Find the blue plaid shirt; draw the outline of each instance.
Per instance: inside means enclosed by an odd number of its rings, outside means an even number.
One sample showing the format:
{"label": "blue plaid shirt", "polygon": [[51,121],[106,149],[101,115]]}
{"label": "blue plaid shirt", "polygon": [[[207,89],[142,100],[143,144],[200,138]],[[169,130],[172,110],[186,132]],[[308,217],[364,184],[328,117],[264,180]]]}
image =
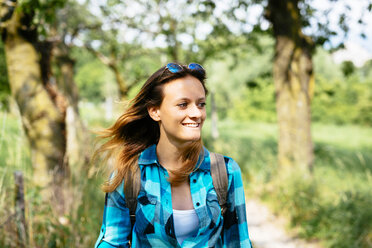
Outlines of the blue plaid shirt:
{"label": "blue plaid shirt", "polygon": [[168,173],[158,162],[156,154],[156,145],[152,145],[142,152],[138,161],[141,171],[141,189],[139,194],[136,215],[136,220],[133,230],[131,230],[130,218],[123,191],[124,182],[114,191],[106,195],[103,222],[99,237],[94,248],[119,247],[130,247],[128,237],[132,231],[132,247],[219,247],[241,247],[248,248],[252,247],[249,239],[245,207],[245,198],[240,168],[233,159],[225,157],[228,174],[228,195],[227,210],[223,218],[216,193],[214,189],[210,169],[210,162],[209,151],[205,149],[204,158],[199,168],[190,174],[190,186],[193,204],[199,220],[199,229],[196,235],[185,239],[181,246],[177,241],[174,228],[171,192],[171,186],[167,179]]}

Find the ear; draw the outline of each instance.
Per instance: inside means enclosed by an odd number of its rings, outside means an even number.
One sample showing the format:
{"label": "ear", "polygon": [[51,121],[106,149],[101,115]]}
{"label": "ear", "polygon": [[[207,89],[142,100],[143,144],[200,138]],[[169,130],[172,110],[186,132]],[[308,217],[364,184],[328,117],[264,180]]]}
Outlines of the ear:
{"label": "ear", "polygon": [[159,107],[154,106],[152,107],[148,107],[147,111],[148,111],[149,116],[155,121],[160,121],[160,118]]}

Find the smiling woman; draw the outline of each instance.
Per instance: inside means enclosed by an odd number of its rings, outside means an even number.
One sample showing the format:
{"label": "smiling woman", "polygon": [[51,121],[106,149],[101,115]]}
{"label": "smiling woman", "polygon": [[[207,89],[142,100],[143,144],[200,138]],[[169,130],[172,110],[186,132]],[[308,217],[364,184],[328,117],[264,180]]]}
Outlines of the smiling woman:
{"label": "smiling woman", "polygon": [[[246,221],[244,193],[240,169],[233,159],[221,156],[223,166],[227,172],[225,202],[220,207],[220,189],[214,187],[215,179],[213,172],[215,154],[211,153],[202,145],[201,136],[202,128],[206,115],[205,105],[207,90],[205,86],[205,71],[201,65],[192,63],[187,66],[171,63],[161,68],[147,80],[128,108],[113,126],[103,131],[100,137],[108,140],[96,151],[95,156],[104,152],[106,162],[110,157],[115,160],[110,179],[102,189],[107,193],[102,228],[95,247],[246,247],[251,247]],[[128,181],[138,169],[140,176],[140,190],[136,197],[135,221],[131,223],[130,208],[132,198],[125,194],[128,185],[135,185],[134,181],[125,183],[124,179]]]}

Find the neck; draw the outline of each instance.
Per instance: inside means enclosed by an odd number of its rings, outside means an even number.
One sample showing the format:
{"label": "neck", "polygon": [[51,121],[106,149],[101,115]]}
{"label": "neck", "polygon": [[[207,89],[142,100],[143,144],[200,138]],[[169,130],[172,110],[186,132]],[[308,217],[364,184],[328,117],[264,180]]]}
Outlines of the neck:
{"label": "neck", "polygon": [[157,146],[156,151],[159,163],[166,169],[175,170],[181,167],[182,167],[183,162],[182,161],[182,154],[185,149],[186,149],[187,145],[186,143],[184,144],[178,144],[174,142],[170,142],[169,140],[160,138],[158,143]]}

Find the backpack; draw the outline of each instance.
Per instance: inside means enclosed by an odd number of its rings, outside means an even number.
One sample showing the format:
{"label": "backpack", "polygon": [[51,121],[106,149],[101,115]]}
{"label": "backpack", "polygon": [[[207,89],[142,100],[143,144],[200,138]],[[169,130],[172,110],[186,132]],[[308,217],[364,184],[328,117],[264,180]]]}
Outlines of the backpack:
{"label": "backpack", "polygon": [[[224,157],[223,155],[210,152],[211,173],[212,179],[215,190],[217,194],[218,201],[221,208],[221,212],[224,217],[227,207],[228,176]],[[133,173],[127,173],[124,179],[124,192],[128,209],[129,209],[132,229],[135,222],[135,215],[137,204],[137,200],[140,189],[141,183],[140,173],[140,169],[138,169]]]}

